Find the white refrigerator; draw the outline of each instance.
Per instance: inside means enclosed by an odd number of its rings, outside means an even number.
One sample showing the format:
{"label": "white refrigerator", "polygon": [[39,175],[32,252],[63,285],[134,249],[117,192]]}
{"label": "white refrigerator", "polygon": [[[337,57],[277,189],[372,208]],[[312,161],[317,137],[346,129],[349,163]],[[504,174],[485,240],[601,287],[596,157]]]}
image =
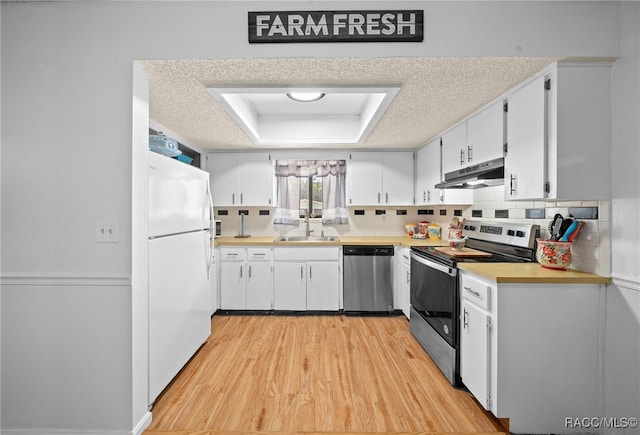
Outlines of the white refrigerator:
{"label": "white refrigerator", "polygon": [[148,212],[149,242],[149,406],[153,403],[162,391],[205,341],[211,333],[210,312],[211,298],[209,277],[212,258],[213,240],[212,225],[212,207],[209,185],[209,173],[168,157],[149,151],[149,207]]}

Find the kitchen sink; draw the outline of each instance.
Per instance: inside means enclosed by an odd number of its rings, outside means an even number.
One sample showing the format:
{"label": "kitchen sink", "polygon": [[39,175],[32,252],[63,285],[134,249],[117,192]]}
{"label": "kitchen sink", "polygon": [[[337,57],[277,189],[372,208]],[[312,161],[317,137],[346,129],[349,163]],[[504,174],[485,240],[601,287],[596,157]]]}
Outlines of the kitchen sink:
{"label": "kitchen sink", "polygon": [[338,242],[339,238],[336,236],[280,236],[275,239],[274,242]]}

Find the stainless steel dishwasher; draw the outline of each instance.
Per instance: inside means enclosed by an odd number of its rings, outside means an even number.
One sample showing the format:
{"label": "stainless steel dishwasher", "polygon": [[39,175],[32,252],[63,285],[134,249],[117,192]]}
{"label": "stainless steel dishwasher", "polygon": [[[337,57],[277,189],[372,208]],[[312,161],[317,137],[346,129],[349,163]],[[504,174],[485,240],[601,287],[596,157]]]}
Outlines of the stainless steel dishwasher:
{"label": "stainless steel dishwasher", "polygon": [[346,245],[343,249],[344,273],[344,312],[393,312],[393,285],[392,274],[394,247],[389,245],[361,246]]}

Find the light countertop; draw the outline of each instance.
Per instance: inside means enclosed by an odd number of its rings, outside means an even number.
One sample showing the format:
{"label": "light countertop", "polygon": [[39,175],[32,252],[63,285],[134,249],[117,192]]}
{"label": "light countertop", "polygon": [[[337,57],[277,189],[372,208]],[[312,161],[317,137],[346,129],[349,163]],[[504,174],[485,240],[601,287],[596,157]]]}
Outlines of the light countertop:
{"label": "light countertop", "polygon": [[468,271],[498,283],[549,283],[568,284],[575,283],[598,284],[605,284],[611,282],[610,278],[589,273],[570,269],[564,270],[555,270],[542,267],[539,263],[459,263],[458,266],[461,270]]}
{"label": "light countertop", "polygon": [[[466,263],[462,262],[457,265],[460,269],[474,273],[497,283],[581,283],[604,284],[611,282],[610,278],[589,273],[570,269],[563,271],[544,268],[539,263]],[[447,240],[415,239],[404,236],[338,236],[340,241],[314,242],[295,241],[275,242],[276,236],[252,236],[244,238],[232,237],[220,237],[215,239],[216,246],[304,246],[332,246],[355,245],[399,245],[408,248],[412,246],[448,246]]]}
{"label": "light countertop", "polygon": [[414,239],[404,236],[379,237],[359,236],[338,236],[340,241],[314,242],[309,242],[299,241],[293,242],[289,241],[285,242],[275,242],[276,236],[253,236],[245,238],[225,237],[220,237],[215,239],[216,246],[315,246],[322,246],[363,245],[400,245],[404,247],[419,246],[448,246],[447,240],[418,239]]}

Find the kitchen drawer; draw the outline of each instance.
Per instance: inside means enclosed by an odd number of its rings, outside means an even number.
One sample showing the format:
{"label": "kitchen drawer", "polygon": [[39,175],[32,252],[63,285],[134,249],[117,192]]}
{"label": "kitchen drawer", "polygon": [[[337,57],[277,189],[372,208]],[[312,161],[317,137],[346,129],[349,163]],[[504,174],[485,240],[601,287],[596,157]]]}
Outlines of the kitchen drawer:
{"label": "kitchen drawer", "polygon": [[274,259],[277,261],[296,261],[331,260],[338,261],[340,258],[340,248],[336,246],[319,246],[317,247],[280,247],[274,248]]}
{"label": "kitchen drawer", "polygon": [[491,311],[491,306],[490,301],[492,284],[472,276],[463,273],[460,276],[460,286],[461,298],[468,300],[488,311]]}
{"label": "kitchen drawer", "polygon": [[246,261],[246,248],[221,248],[220,253],[220,261]]}
{"label": "kitchen drawer", "polygon": [[273,248],[247,248],[247,261],[271,261],[273,258]]}

